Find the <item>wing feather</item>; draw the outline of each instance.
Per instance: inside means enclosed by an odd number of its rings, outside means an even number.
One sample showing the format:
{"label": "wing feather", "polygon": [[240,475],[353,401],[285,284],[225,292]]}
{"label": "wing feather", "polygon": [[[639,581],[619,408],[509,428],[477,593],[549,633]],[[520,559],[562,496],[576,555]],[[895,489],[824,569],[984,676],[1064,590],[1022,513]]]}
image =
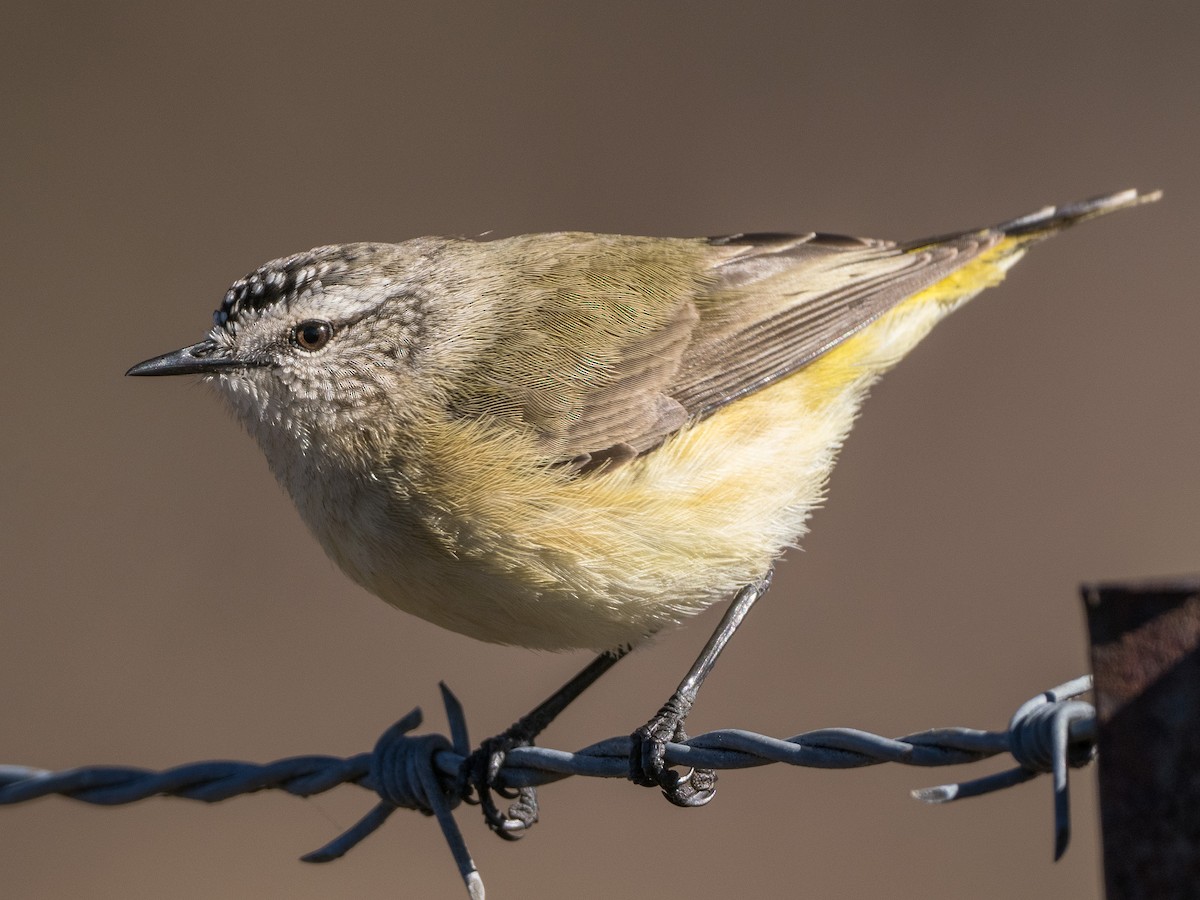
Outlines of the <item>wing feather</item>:
{"label": "wing feather", "polygon": [[916,292],[939,281],[1003,237],[1002,231],[976,231],[946,238],[935,244],[900,246],[890,242],[823,234],[746,234],[707,239],[671,240],[595,235],[535,235],[518,238],[508,294],[525,299],[452,405],[460,415],[497,417],[534,430],[547,460],[584,473],[618,465],[654,448],[678,429],[800,369]]}

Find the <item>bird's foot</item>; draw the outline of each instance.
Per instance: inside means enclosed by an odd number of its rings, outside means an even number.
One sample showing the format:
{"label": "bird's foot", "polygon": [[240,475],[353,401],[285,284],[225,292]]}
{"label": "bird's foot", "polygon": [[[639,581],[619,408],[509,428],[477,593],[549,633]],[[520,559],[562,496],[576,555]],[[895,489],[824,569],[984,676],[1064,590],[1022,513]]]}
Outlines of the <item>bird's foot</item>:
{"label": "bird's foot", "polygon": [[[516,747],[529,746],[532,742],[529,738],[511,729],[484,741],[461,765],[458,774],[458,790],[466,802],[480,805],[488,827],[501,838],[514,841],[520,839],[538,819],[538,803],[534,787],[508,788],[498,783],[499,774],[508,752]],[[502,813],[496,801],[497,795],[505,800],[515,801]]]}
{"label": "bird's foot", "polygon": [[680,742],[688,739],[682,725],[692,705],[676,693],[648,723],[635,730],[631,736],[630,768],[629,779],[639,785],[660,788],[665,797],[673,804],[684,807],[696,807],[706,805],[715,795],[716,772],[692,768],[687,774],[681,774],[668,766],[665,759],[665,749],[668,742]]}

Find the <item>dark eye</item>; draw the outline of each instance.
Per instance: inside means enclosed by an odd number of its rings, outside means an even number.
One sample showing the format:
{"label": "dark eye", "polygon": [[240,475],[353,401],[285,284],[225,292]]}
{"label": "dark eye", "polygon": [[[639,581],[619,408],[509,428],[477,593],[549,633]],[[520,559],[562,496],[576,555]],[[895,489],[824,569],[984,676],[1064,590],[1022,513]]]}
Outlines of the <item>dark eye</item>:
{"label": "dark eye", "polygon": [[309,320],[295,326],[292,336],[295,344],[302,349],[309,352],[315,352],[326,346],[333,336],[333,329],[330,323],[319,320]]}

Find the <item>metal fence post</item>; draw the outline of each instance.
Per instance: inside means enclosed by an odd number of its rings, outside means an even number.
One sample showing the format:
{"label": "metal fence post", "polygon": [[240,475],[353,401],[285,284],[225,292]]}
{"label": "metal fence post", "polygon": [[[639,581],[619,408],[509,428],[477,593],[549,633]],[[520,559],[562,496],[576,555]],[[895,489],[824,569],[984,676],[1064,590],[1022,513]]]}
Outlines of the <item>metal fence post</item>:
{"label": "metal fence post", "polygon": [[1090,634],[1098,724],[1100,810],[1107,900],[1143,900],[1167,898],[1200,898],[1200,581],[1199,577],[1168,581],[1102,584],[1082,587]]}

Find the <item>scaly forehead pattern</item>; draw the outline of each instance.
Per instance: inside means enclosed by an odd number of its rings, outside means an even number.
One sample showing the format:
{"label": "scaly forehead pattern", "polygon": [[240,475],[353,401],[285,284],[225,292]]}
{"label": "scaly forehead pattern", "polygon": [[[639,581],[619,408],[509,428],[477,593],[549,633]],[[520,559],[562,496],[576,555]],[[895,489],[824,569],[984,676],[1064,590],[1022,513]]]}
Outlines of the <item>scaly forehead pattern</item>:
{"label": "scaly forehead pattern", "polygon": [[384,245],[358,243],[321,247],[269,262],[245,277],[234,282],[226,293],[219,309],[214,312],[214,326],[235,332],[239,322],[276,305],[290,306],[299,296],[339,283],[363,258],[379,251]]}

